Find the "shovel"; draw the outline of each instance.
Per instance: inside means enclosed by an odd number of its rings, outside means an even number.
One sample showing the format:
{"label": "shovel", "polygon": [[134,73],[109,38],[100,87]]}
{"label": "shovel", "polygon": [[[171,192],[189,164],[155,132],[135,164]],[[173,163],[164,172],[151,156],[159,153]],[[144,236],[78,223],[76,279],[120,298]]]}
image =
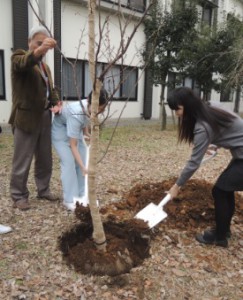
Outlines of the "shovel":
{"label": "shovel", "polygon": [[[88,176],[86,173],[85,178],[84,195],[85,196],[79,197],[74,197],[74,203],[76,203],[77,202],[85,207],[87,207],[89,203],[88,194]],[[89,158],[89,146],[87,146],[86,165],[85,163],[87,169],[88,166]]]}
{"label": "shovel", "polygon": [[[167,213],[163,210],[164,205],[166,205],[168,201],[172,200],[171,199],[171,195],[167,194],[157,206],[153,203],[149,204],[135,215],[135,218],[143,220],[143,221],[148,223],[148,227],[151,229],[152,228],[167,217]],[[201,164],[206,162],[210,160],[214,157],[215,157],[217,153],[215,150],[211,150],[209,156],[204,158],[201,163]]]}
{"label": "shovel", "polygon": [[[88,190],[88,176],[86,173],[85,178],[84,195],[85,196],[79,197],[74,197],[73,202],[74,200],[74,204],[76,204],[76,202],[77,202],[85,207],[87,207],[89,205]],[[89,158],[89,152],[90,146],[87,146],[86,165],[85,163],[87,169],[88,166]],[[97,202],[97,206],[99,206],[99,202],[100,201],[96,200]]]}
{"label": "shovel", "polygon": [[171,195],[169,194],[168,193],[158,205],[156,205],[153,203],[148,204],[148,205],[139,212],[136,214],[135,218],[143,220],[144,222],[148,222],[148,226],[150,229],[152,228],[160,222],[167,217],[167,213],[163,210],[163,206],[171,199]]}

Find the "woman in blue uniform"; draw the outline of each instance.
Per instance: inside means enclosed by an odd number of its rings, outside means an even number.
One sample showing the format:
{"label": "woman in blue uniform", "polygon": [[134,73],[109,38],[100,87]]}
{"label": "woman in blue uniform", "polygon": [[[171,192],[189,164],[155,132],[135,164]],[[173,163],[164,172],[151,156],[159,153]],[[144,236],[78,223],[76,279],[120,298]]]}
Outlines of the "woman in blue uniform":
{"label": "woman in blue uniform", "polygon": [[[86,129],[89,122],[89,116],[91,112],[91,101],[92,95],[90,94],[87,100],[78,101],[66,102],[63,106],[61,113],[55,115],[52,126],[52,140],[54,147],[58,154],[61,164],[61,180],[62,182],[64,206],[69,210],[74,210],[75,208],[74,198],[81,198],[84,194],[84,190],[85,182],[84,177],[87,173],[87,169],[85,165],[87,147],[84,138],[84,130]],[[100,94],[99,103],[99,113],[104,110],[108,100],[108,95],[106,90],[102,89]]]}

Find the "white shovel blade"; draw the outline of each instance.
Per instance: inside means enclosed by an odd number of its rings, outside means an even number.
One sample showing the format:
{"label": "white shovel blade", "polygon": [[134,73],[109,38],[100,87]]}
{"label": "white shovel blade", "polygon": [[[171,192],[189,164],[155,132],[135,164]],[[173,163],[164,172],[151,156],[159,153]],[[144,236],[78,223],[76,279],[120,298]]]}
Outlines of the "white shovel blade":
{"label": "white shovel blade", "polygon": [[148,222],[149,229],[150,228],[152,228],[160,222],[167,217],[167,213],[163,211],[163,209],[152,203],[151,203],[148,205],[139,212],[136,214],[135,218],[143,220],[144,222]]}
{"label": "white shovel blade", "polygon": [[[89,205],[89,201],[88,197],[84,196],[82,197],[74,197],[73,200],[75,205],[77,201],[80,205],[82,204],[85,208],[86,207]],[[98,208],[99,206],[99,200],[96,200],[97,206]]]}

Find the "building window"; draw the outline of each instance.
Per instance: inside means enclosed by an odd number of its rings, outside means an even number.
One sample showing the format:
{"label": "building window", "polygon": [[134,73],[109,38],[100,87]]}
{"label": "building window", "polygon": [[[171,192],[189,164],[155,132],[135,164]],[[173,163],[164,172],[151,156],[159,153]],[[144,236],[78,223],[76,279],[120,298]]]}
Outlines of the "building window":
{"label": "building window", "polygon": [[0,50],[0,98],[1,100],[6,99],[5,90],[5,79],[4,62],[4,51],[2,50]]}
{"label": "building window", "polygon": [[[194,80],[193,83],[193,87],[192,88],[194,92],[195,94],[196,92],[196,96],[197,94],[200,98],[201,94],[201,89],[199,84]],[[210,96],[210,93],[209,94]]]}
{"label": "building window", "polygon": [[[83,62],[81,61],[69,60],[63,59],[62,81],[62,95],[63,99],[72,100],[83,98],[82,89],[83,91]],[[70,61],[71,63],[68,62]]]}
{"label": "building window", "polygon": [[211,0],[199,0],[199,1],[201,8],[201,12],[202,26],[206,26],[205,25],[210,27],[216,24],[217,24],[217,19],[216,21],[217,15],[215,15],[215,9],[219,6],[215,3],[219,1]]}
{"label": "building window", "polygon": [[189,77],[185,77],[183,81],[183,86],[188,87],[192,89],[196,95],[200,96],[201,92],[201,91],[200,87],[196,81],[196,80],[193,79]]}
{"label": "building window", "polygon": [[167,92],[167,96],[175,89],[176,83],[176,73],[172,72],[169,72],[168,75],[168,81]]}
{"label": "building window", "polygon": [[[72,66],[68,61],[63,58],[62,82],[62,95],[63,99],[70,100],[76,100],[86,98],[92,89],[92,83],[90,78],[89,69],[89,65],[87,61],[79,60],[75,62],[75,60],[69,59],[72,64]],[[112,96],[113,100],[126,101],[129,97],[129,101],[137,101],[137,87],[138,69],[136,68],[117,65],[111,67],[105,76],[103,83],[104,87],[108,92]],[[107,65],[103,63],[97,63],[97,78],[99,76]]]}
{"label": "building window", "polygon": [[188,77],[185,77],[184,80],[183,86],[191,88],[193,87],[193,82],[192,78]]}
{"label": "building window", "polygon": [[123,83],[121,86],[121,94],[122,98],[128,98],[135,100],[137,99],[137,87],[136,89],[137,83],[137,79],[138,81],[137,74],[137,69],[135,68],[125,68],[122,73],[123,77]]}
{"label": "building window", "polygon": [[181,74],[172,72],[169,72],[168,75],[168,85],[167,90],[168,94],[173,90],[178,87],[184,86],[185,87],[191,88],[194,92],[196,94],[200,97],[201,91],[200,87],[195,80],[189,77],[182,77]]}
{"label": "building window", "polygon": [[142,12],[146,11],[145,10],[146,1],[142,0],[128,0],[128,7],[135,10]]}
{"label": "building window", "polygon": [[146,7],[146,0],[103,0],[106,2],[118,4],[122,6],[123,7],[140,12],[144,12]]}
{"label": "building window", "polygon": [[107,91],[112,95],[114,100],[127,100],[129,97],[129,101],[136,101],[137,99],[137,84],[138,72],[137,68],[133,67],[129,67],[117,65],[110,68],[110,69],[105,76],[104,81],[104,86]]}
{"label": "building window", "polygon": [[221,90],[220,98],[220,102],[233,102],[234,90],[235,89],[230,88],[226,88]]}
{"label": "building window", "polygon": [[212,23],[212,8],[210,7],[203,7],[202,17],[202,21],[203,25],[207,25],[211,27]]}
{"label": "building window", "polygon": [[120,98],[120,85],[119,87],[121,80],[120,67],[118,66],[114,66],[110,68],[105,76],[103,84],[104,84],[104,87],[110,95],[114,95],[112,96],[116,99]]}

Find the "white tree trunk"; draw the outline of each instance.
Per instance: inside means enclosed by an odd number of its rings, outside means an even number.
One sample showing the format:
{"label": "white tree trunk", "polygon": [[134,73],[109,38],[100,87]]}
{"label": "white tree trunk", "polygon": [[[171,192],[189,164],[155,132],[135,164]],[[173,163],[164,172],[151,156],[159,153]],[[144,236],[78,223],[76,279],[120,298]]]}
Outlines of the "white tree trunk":
{"label": "white tree trunk", "polygon": [[96,69],[95,54],[95,22],[96,0],[89,0],[89,62],[90,74],[93,85],[92,95],[91,114],[91,133],[90,152],[89,161],[88,190],[89,202],[92,219],[93,227],[93,238],[97,249],[101,250],[106,251],[106,239],[99,209],[97,206],[96,183],[96,179],[97,163],[99,151],[99,124],[97,112],[98,112],[100,91],[102,86],[101,81],[95,78],[96,76],[95,67]]}

